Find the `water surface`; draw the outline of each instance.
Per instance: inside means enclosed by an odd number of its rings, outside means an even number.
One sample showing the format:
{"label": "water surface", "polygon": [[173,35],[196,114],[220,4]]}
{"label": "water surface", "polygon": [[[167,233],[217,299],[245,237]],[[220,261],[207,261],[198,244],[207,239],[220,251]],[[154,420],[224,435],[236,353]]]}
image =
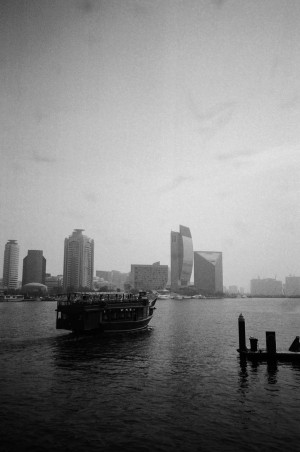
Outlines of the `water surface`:
{"label": "water surface", "polygon": [[159,300],[149,329],[143,332],[107,337],[87,337],[75,338],[71,333],[55,330],[55,302],[0,303],[0,399],[1,439],[5,451],[21,450],[40,451],[114,451],[118,450],[139,451],[227,451],[299,450],[300,432],[299,426],[300,412],[300,366],[293,364],[280,364],[276,366],[241,364],[236,351],[238,344],[238,316],[242,312],[246,320],[247,337],[253,335],[258,337],[260,346],[265,347],[265,330],[276,330],[277,350],[286,350],[300,331],[300,299],[226,299],[222,300]]}

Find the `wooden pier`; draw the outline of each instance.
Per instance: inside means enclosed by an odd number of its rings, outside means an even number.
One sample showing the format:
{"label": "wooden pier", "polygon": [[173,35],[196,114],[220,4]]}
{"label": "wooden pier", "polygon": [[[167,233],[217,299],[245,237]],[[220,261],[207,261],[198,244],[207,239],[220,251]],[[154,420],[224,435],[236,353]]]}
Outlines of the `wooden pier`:
{"label": "wooden pier", "polygon": [[255,362],[268,362],[272,361],[289,362],[300,362],[300,347],[299,336],[296,336],[290,347],[288,351],[284,352],[278,352],[276,348],[276,333],[273,331],[266,331],[266,349],[260,349],[257,347],[258,339],[254,337],[249,337],[250,343],[250,350],[246,345],[246,340],[245,319],[241,313],[238,319],[239,343],[239,347],[237,350],[242,358]]}

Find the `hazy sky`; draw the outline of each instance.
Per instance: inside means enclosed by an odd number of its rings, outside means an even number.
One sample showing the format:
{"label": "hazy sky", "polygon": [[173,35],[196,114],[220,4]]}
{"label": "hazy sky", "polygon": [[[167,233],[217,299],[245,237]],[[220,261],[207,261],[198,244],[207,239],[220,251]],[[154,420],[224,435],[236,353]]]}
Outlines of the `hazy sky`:
{"label": "hazy sky", "polygon": [[224,285],[235,284],[248,287],[250,279],[259,275],[283,280],[289,274],[300,275],[300,220],[299,201],[300,179],[300,2],[296,0],[210,0],[1,0],[0,5],[0,110],[1,188],[0,268],[2,272],[4,248],[8,239],[18,239],[20,247],[20,280],[23,259],[29,249],[42,249],[47,260],[47,272],[54,274],[62,273],[64,239],[76,228],[85,228],[85,234],[95,240],[95,269],[130,271],[130,264],[170,263],[170,230],[179,230],[179,223],[190,228],[195,250],[223,251]]}

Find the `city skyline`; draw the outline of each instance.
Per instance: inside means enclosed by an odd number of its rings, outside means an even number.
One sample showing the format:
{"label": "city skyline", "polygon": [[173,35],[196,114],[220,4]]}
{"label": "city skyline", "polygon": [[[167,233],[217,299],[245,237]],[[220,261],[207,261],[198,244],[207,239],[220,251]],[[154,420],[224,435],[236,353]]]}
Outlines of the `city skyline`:
{"label": "city skyline", "polygon": [[[228,290],[228,286],[233,285],[247,291],[249,294],[251,291],[251,281],[257,279],[276,280],[284,284],[284,280],[296,278],[296,281],[299,277],[295,272],[294,274],[288,273],[284,273],[282,277],[278,278],[276,274],[274,276],[265,274],[259,275],[254,275],[242,286],[233,282],[223,283],[223,287]],[[18,253],[17,259],[19,268],[18,271],[18,281],[21,282],[23,278],[20,277],[24,270],[24,260],[32,253],[38,253],[43,255],[43,250],[27,250],[27,255],[20,261],[19,256],[20,245],[16,239],[9,239],[5,246],[4,255],[5,257],[6,249],[16,245]],[[222,281],[224,271],[222,263],[222,252],[211,251],[205,250],[207,251],[193,251],[193,265],[192,276],[190,282],[191,284],[195,284],[194,270],[195,264],[194,260],[195,254],[199,254],[207,255],[209,260],[211,258],[208,256],[221,255],[221,263]],[[120,272],[117,268],[108,270],[101,270],[93,265],[93,277],[97,276],[97,273],[111,273],[115,272],[120,273]],[[180,225],[180,233],[171,231],[171,244],[172,242],[172,234],[179,235],[185,232],[190,238],[192,241],[190,230],[188,227]],[[62,268],[61,272],[50,272],[51,276],[56,275],[62,276],[64,272],[63,269],[64,265],[62,262]],[[171,273],[171,252],[170,254],[168,264],[163,264],[162,266],[167,265]],[[73,233],[69,237],[70,239],[76,231],[82,233],[83,229],[74,229]],[[134,264],[138,266],[150,266],[154,264],[144,263],[142,264]],[[131,262],[129,270],[121,273],[125,274],[129,274],[133,264]],[[102,268],[108,268],[106,264],[103,264]],[[4,263],[3,266],[3,272],[0,274],[4,275]],[[93,245],[93,254],[94,252],[94,243]],[[65,240],[69,240],[66,237]],[[14,263],[14,269],[16,267]]]}
{"label": "city skyline", "polygon": [[20,256],[24,257],[28,249],[43,249],[49,271],[54,274],[62,273],[63,239],[74,226],[85,229],[96,242],[95,268],[111,267],[127,273],[132,262],[147,264],[158,260],[169,265],[169,230],[176,230],[178,224],[188,224],[199,249],[217,249],[223,252],[224,284],[248,287],[251,279],[255,276],[284,278],[288,274],[300,274],[300,215],[298,207],[300,152],[300,93],[299,89],[300,63],[300,2],[294,0],[238,1],[171,0],[59,1],[12,0],[2,4],[1,50],[1,85],[0,246],[0,269],[3,265],[4,245],[12,237],[20,242]]}

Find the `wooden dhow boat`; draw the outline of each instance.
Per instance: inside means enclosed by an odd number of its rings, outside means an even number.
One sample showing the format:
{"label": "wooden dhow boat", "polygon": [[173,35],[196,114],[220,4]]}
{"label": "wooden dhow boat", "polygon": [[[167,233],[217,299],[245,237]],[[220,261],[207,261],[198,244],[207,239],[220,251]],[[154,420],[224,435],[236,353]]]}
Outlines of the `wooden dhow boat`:
{"label": "wooden dhow boat", "polygon": [[131,332],[145,329],[148,325],[153,315],[157,298],[150,300],[145,291],[140,291],[138,295],[122,293],[70,293],[60,296],[57,301],[56,318],[56,328],[67,330],[77,333],[93,332],[106,333]]}

